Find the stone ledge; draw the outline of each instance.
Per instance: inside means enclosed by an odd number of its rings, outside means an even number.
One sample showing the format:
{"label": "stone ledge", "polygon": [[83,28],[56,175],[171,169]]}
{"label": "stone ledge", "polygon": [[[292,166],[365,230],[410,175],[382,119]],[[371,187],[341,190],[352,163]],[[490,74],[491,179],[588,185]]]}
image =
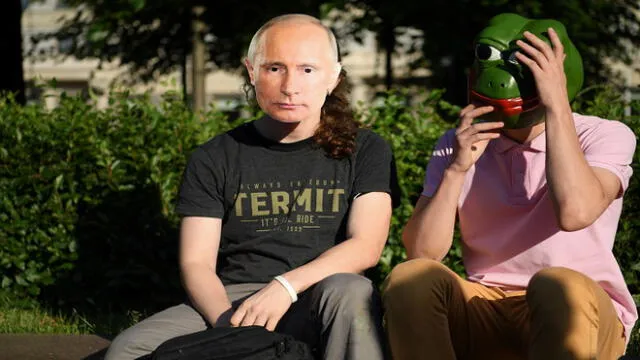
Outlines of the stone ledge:
{"label": "stone ledge", "polygon": [[98,360],[102,359],[105,352],[110,343],[107,339],[94,335],[81,335],[45,334],[41,335],[37,334],[0,334],[0,360]]}

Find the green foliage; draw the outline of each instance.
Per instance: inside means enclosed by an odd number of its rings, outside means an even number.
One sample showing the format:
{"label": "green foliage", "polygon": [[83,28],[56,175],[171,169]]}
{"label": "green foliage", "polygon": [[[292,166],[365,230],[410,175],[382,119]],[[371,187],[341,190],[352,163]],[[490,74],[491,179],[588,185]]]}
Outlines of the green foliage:
{"label": "green foliage", "polygon": [[158,109],[147,99],[132,99],[126,93],[112,95],[108,109],[100,111],[76,98],[62,97],[60,106],[50,112],[37,105],[22,107],[5,98],[0,103],[0,223],[0,285],[18,297],[41,297],[60,305],[116,306],[120,300],[143,307],[153,293],[153,303],[166,303],[177,298],[175,290],[179,285],[176,263],[177,237],[177,218],[172,209],[188,154],[197,144],[230,127],[222,113],[211,112],[201,117],[193,115],[175,95],[170,93]]}
{"label": "green foliage", "polygon": [[[379,99],[381,103],[368,107],[361,107],[357,115],[361,122],[385,138],[392,147],[395,159],[402,198],[400,206],[395,209],[388,244],[384,250],[378,268],[368,276],[379,282],[385,277],[394,266],[407,258],[401,239],[402,227],[409,220],[415,203],[421,194],[426,166],[435,145],[440,136],[448,129],[452,128],[452,124],[446,121],[438,114],[442,112],[458,112],[458,109],[442,101],[442,91],[435,90],[427,94],[421,94],[414,100],[410,102],[408,94],[403,92],[393,92]],[[456,243],[447,259],[448,264],[460,273],[462,273],[460,246]]]}

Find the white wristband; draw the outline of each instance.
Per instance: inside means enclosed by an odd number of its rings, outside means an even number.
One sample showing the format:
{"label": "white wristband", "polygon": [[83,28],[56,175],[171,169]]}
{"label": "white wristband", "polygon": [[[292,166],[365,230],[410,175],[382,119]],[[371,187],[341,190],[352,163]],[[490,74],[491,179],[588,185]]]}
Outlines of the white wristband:
{"label": "white wristband", "polygon": [[298,299],[297,293],[290,283],[284,277],[279,275],[274,278],[277,281],[284,287],[289,294],[291,298],[292,303],[295,303]]}

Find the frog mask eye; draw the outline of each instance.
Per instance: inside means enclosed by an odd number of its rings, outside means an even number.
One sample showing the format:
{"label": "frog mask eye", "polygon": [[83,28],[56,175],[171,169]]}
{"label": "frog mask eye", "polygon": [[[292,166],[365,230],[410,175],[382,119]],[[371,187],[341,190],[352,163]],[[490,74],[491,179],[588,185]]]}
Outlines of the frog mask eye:
{"label": "frog mask eye", "polygon": [[475,55],[478,60],[485,61],[495,61],[501,59],[501,52],[494,47],[486,44],[477,44],[475,50]]}

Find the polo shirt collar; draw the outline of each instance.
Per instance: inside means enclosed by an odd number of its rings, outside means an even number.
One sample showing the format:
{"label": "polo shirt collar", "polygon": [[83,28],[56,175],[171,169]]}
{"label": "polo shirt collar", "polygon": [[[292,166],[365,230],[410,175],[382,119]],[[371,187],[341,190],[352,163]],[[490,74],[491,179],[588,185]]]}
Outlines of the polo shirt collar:
{"label": "polo shirt collar", "polygon": [[491,141],[491,144],[494,148],[496,152],[500,153],[504,153],[512,149],[518,149],[521,151],[527,151],[546,152],[546,137],[544,131],[530,141],[523,143],[519,143],[513,140],[505,135],[500,136],[499,138]]}

